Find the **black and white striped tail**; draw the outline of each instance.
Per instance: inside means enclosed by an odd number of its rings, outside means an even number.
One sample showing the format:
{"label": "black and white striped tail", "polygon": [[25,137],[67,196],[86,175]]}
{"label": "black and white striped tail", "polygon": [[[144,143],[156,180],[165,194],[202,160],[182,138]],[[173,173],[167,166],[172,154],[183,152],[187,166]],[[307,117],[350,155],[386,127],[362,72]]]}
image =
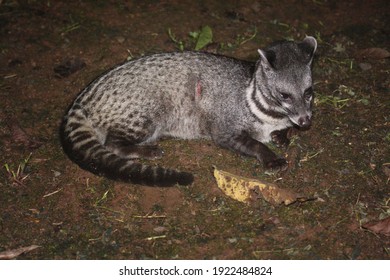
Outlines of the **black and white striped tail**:
{"label": "black and white striped tail", "polygon": [[60,135],[63,148],[68,157],[82,168],[97,175],[106,177],[110,179],[139,184],[158,186],[172,186],[176,184],[183,185],[190,185],[193,181],[193,176],[192,174],[171,169],[167,169],[157,166],[146,165],[130,159],[123,158],[106,148],[99,140],[95,130],[89,126],[85,115],[81,109],[79,110],[74,110],[65,117],[60,128]]}

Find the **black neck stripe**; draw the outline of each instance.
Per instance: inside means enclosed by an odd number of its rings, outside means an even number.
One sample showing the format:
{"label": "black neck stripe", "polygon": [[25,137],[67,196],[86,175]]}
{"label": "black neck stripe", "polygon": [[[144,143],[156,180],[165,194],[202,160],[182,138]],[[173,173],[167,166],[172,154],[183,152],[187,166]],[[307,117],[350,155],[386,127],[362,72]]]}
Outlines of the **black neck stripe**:
{"label": "black neck stripe", "polygon": [[275,119],[282,119],[286,116],[276,111],[268,109],[266,109],[263,105],[256,97],[256,86],[255,86],[252,92],[251,96],[251,100],[260,111],[266,115]]}

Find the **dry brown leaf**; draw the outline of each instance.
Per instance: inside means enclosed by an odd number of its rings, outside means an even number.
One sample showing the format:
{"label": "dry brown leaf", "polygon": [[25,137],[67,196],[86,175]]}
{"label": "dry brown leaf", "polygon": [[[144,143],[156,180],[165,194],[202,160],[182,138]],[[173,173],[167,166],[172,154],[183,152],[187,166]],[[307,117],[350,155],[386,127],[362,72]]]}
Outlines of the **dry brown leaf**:
{"label": "dry brown leaf", "polygon": [[384,59],[390,57],[390,51],[389,53],[386,49],[378,48],[366,48],[368,49],[364,49],[357,51],[356,56],[358,58],[363,58],[380,59]]}
{"label": "dry brown leaf", "polygon": [[77,57],[73,58],[70,58],[65,60],[60,64],[54,67],[53,71],[55,72],[55,76],[58,78],[64,78],[80,70],[86,66],[86,64],[81,58]]}
{"label": "dry brown leaf", "polygon": [[30,245],[32,246],[22,247],[17,249],[0,252],[0,259],[7,260],[13,259],[24,253],[34,250],[42,246],[34,245]]}
{"label": "dry brown leaf", "polygon": [[274,205],[284,204],[287,205],[291,204],[297,201],[307,201],[309,199],[291,190],[282,189],[275,184],[235,175],[231,173],[214,168],[214,175],[218,186],[225,194],[234,199],[251,205],[261,198]]}
{"label": "dry brown leaf", "polygon": [[42,142],[36,140],[32,137],[30,136],[23,130],[18,121],[15,117],[10,117],[6,119],[6,123],[11,133],[11,135],[13,142],[24,145],[26,147],[31,149],[35,149],[41,146]]}
{"label": "dry brown leaf", "polygon": [[388,236],[390,236],[390,217],[388,217],[379,221],[375,221],[369,222],[363,225],[362,227],[376,233],[381,234]]}

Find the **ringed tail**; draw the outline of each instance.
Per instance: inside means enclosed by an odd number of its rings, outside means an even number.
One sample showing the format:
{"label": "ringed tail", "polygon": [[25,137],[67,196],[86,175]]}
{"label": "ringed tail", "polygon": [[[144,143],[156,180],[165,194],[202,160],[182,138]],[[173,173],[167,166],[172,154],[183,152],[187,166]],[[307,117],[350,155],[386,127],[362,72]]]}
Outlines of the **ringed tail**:
{"label": "ringed tail", "polygon": [[107,148],[99,139],[96,131],[89,123],[86,112],[80,107],[74,107],[65,115],[60,128],[60,137],[63,149],[69,158],[76,163],[82,168],[94,174],[112,179],[130,183],[164,187],[176,185],[190,185],[194,179],[192,174],[172,169],[168,169],[158,166],[153,166],[141,163],[132,159],[122,157]]}

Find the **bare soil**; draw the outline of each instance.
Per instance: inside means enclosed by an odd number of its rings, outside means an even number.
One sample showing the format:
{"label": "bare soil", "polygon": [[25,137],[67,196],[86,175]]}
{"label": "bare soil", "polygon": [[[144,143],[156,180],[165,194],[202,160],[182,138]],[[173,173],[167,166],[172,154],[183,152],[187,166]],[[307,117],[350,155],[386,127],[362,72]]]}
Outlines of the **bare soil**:
{"label": "bare soil", "polygon": [[[139,1],[24,1],[4,0],[0,5],[0,252],[35,245],[41,246],[16,258],[21,259],[390,259],[390,237],[384,233],[367,230],[363,226],[366,222],[384,219],[390,216],[389,164],[390,160],[390,98],[389,59],[384,51],[389,51],[389,4],[387,0],[365,1],[286,1],[189,1],[159,0]],[[257,50],[276,40],[285,39],[302,40],[306,34],[317,37],[319,46],[314,65],[316,102],[314,124],[310,130],[300,133],[294,145],[301,152],[296,155],[296,166],[285,173],[267,173],[256,161],[219,148],[209,141],[166,140],[161,143],[166,157],[154,163],[194,172],[195,183],[189,187],[155,188],[110,181],[82,170],[64,155],[59,142],[58,127],[63,114],[78,92],[102,72],[127,59],[158,52],[178,50],[180,40],[186,50],[195,47],[188,34],[206,25],[212,27],[214,43],[204,50],[249,60],[257,59]],[[312,201],[285,206],[273,206],[264,202],[255,207],[248,206],[226,196],[218,189],[212,174],[212,165],[239,175],[277,183],[281,187],[293,190],[317,198]],[[177,42],[168,36],[169,27]]]}

